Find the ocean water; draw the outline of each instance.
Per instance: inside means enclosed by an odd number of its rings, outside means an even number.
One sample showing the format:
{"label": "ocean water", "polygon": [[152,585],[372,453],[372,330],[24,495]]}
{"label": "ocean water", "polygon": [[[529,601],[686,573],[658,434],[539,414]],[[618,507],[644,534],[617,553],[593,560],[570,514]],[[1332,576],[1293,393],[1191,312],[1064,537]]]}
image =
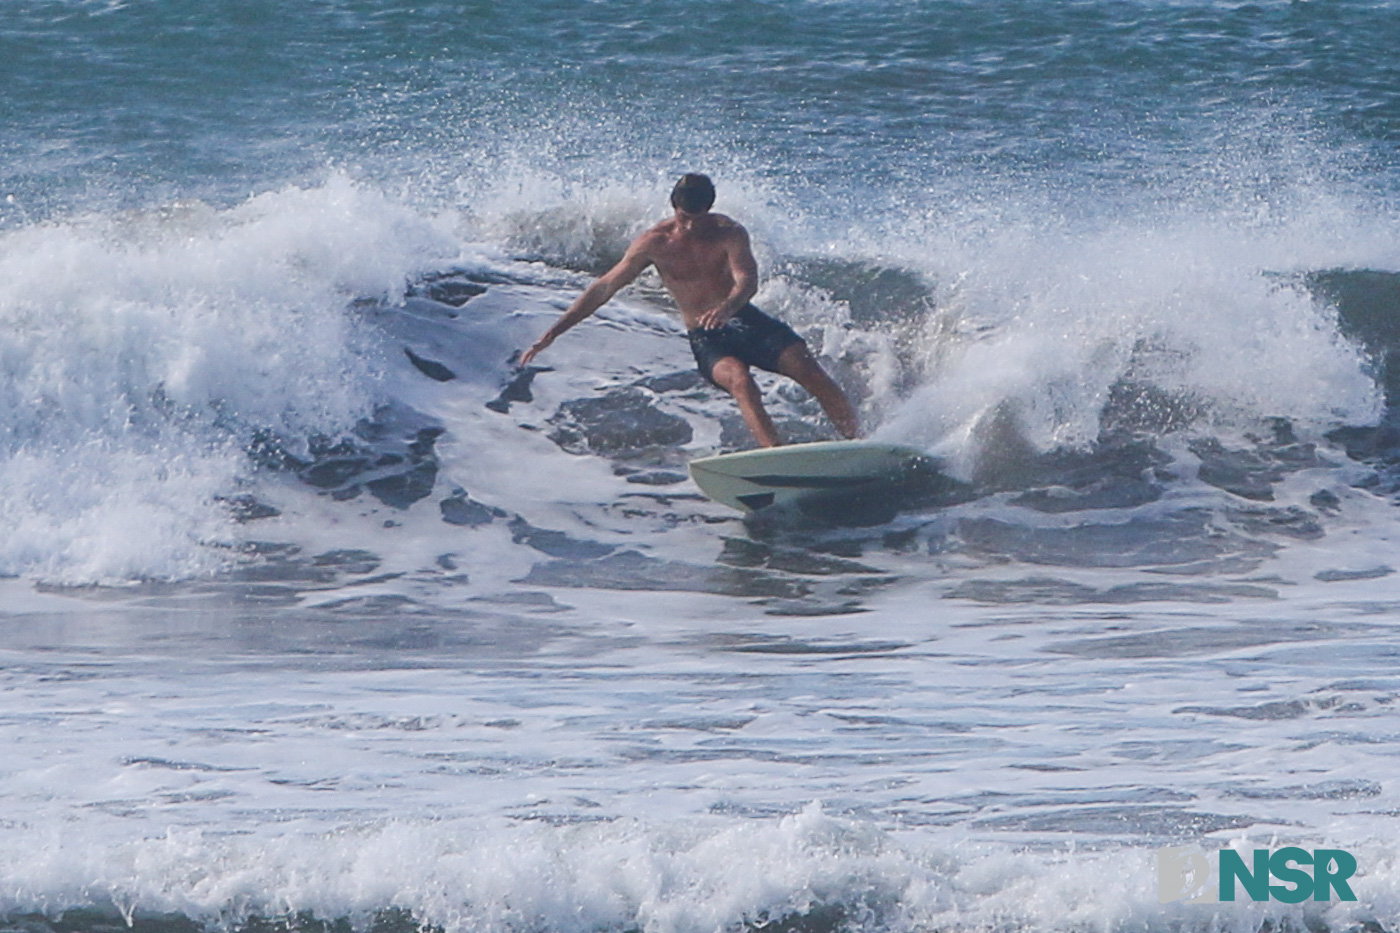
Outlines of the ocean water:
{"label": "ocean water", "polygon": [[[767,0],[390,4],[379,0],[6,0],[0,22],[0,931],[585,933],[1390,930],[1400,926],[1400,149],[1400,5],[1390,0]],[[731,402],[700,381],[660,282],[647,276],[520,373],[510,362],[638,232],[665,216],[669,185],[685,170],[714,176],[721,209],[751,229],[764,280],[756,303],[798,327],[857,401],[874,438],[923,448],[951,481],[935,490],[895,489],[861,507],[741,518],[699,495],[685,460],[748,444]],[[1160,903],[1158,848],[1340,848],[1356,857],[1355,901]],[[764,376],[768,403],[791,440],[830,436],[810,398]]]}

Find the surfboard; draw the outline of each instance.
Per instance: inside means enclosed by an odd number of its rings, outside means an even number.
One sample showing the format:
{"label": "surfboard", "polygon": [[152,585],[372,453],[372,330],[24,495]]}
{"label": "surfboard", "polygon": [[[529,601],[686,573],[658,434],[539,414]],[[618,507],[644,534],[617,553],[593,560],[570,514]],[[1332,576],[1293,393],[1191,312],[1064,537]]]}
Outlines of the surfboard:
{"label": "surfboard", "polygon": [[824,441],[758,449],[691,460],[689,467],[693,480],[706,495],[717,502],[748,512],[797,502],[809,496],[837,497],[844,491],[855,492],[881,482],[897,482],[911,471],[928,464],[928,457],[913,448],[867,441]]}

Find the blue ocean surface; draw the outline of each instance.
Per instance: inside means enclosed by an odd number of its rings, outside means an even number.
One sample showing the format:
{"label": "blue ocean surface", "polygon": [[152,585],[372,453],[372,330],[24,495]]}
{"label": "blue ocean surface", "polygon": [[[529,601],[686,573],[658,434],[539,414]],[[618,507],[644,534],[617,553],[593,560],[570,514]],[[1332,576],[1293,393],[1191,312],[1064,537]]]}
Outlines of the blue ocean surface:
{"label": "blue ocean surface", "polygon": [[[618,933],[1010,931],[1394,931],[1400,928],[1400,633],[1400,3],[1353,0],[768,0],[389,4],[380,0],[5,0],[0,33],[0,933],[350,933]],[[512,360],[666,208],[671,184],[688,170],[715,178],[719,209],[750,229],[764,280],[755,303],[798,329],[857,403],[873,438],[926,451],[939,479],[747,518],[706,499],[686,476],[689,459],[751,446],[732,401],[698,377],[671,300],[650,273],[520,371]],[[1191,903],[1162,894],[1159,848],[1341,850],[1355,857],[1354,900]],[[789,441],[831,437],[818,406],[789,383],[761,375],[766,402]]]}

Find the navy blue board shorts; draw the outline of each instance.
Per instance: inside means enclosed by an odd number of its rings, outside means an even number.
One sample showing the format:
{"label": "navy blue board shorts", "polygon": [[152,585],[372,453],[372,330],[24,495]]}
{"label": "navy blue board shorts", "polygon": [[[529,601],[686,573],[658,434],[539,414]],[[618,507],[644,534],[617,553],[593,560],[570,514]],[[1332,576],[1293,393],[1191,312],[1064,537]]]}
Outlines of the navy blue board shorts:
{"label": "navy blue board shorts", "polygon": [[790,346],[802,342],[802,338],[788,325],[764,313],[751,304],[746,304],[723,327],[710,329],[692,329],[687,334],[700,373],[709,381],[719,387],[712,375],[713,366],[722,358],[732,356],[751,366],[772,372],[779,372],[779,357]]}

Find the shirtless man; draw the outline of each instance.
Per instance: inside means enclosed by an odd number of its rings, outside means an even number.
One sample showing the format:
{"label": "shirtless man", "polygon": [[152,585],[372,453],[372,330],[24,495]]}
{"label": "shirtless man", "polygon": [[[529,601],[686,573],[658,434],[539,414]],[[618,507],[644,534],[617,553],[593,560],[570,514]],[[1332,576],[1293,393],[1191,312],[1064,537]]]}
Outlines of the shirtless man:
{"label": "shirtless man", "polygon": [[715,197],[714,185],[706,175],[688,174],[681,178],[670,195],[675,214],[633,240],[622,260],[593,282],[555,323],[521,356],[520,364],[525,366],[562,334],[592,314],[652,264],[681,310],[699,371],[708,381],[735,397],[747,427],[761,446],[772,447],[781,443],[750,370],[752,365],[793,379],[816,398],[837,430],[847,439],[859,436],[859,419],[845,394],[813,357],[804,341],[787,325],[761,312],[749,302],[758,290],[758,269],[745,228],[729,217],[709,212]]}

